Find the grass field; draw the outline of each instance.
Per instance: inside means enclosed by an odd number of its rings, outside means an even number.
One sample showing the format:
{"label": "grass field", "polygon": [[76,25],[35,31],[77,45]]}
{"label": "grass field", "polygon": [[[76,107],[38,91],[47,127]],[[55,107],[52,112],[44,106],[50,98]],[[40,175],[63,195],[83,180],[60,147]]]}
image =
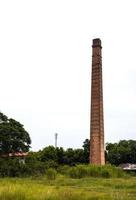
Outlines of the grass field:
{"label": "grass field", "polygon": [[72,179],[58,174],[56,180],[49,180],[45,177],[21,178],[6,178],[0,179],[0,200],[136,200],[136,177],[114,178],[92,178]]}

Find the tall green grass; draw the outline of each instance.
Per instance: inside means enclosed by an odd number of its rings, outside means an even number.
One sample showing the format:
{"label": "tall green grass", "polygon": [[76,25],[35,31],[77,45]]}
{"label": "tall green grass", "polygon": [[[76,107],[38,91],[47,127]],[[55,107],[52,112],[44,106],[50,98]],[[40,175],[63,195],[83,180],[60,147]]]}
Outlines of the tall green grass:
{"label": "tall green grass", "polygon": [[15,191],[12,192],[11,190],[3,190],[0,194],[0,200],[26,200],[27,198],[25,194],[25,192]]}
{"label": "tall green grass", "polygon": [[55,180],[57,175],[57,173],[55,169],[49,168],[46,172],[46,176],[48,180]]}
{"label": "tall green grass", "polygon": [[90,165],[77,165],[77,166],[69,168],[68,173],[69,177],[74,178],[92,177],[96,177],[109,178],[115,178],[124,177],[125,175],[125,174],[122,169],[109,165],[102,166]]}
{"label": "tall green grass", "polygon": [[55,180],[48,181],[47,176],[42,177],[24,178],[10,178],[0,179],[0,200],[136,200],[136,177],[122,178],[96,178],[90,177],[79,179],[72,179],[67,176],[62,175],[58,175]]}

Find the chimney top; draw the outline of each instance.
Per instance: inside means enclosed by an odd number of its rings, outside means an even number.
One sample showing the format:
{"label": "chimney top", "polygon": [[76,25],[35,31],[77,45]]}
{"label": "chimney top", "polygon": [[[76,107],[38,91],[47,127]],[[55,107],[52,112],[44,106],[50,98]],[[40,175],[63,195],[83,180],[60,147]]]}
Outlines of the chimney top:
{"label": "chimney top", "polygon": [[92,47],[98,47],[102,48],[101,45],[101,40],[99,38],[95,38],[94,40],[93,38],[93,43]]}

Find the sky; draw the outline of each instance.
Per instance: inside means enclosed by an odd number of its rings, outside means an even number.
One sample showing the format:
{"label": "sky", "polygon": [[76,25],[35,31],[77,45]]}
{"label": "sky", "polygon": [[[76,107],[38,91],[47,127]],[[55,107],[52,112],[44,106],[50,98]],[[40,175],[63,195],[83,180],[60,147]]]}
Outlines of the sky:
{"label": "sky", "polygon": [[32,140],[32,150],[36,151],[50,145],[54,145],[54,134],[58,132],[58,145],[67,148],[81,148],[84,140],[90,136],[90,105],[91,87],[92,39],[97,38],[102,39],[103,71],[104,115],[105,142],[117,142],[124,139],[136,139],[136,20],[136,1],[134,0],[35,0],[5,0],[0,2],[0,103],[0,111],[9,117],[21,122],[29,133]]}

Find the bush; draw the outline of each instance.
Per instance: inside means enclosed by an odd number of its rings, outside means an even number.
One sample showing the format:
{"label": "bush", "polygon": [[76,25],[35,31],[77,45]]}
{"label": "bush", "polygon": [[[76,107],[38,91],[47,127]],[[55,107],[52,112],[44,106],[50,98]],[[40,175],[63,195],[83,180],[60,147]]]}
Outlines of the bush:
{"label": "bush", "polygon": [[87,176],[87,171],[85,167],[81,165],[79,165],[75,167],[71,167],[68,172],[68,175],[72,178],[82,178],[86,176]]}
{"label": "bush", "polygon": [[68,170],[69,172],[70,166],[68,165],[60,165],[57,170],[57,172],[63,175],[68,175]]}
{"label": "bush", "polygon": [[52,168],[57,169],[58,167],[58,163],[52,160],[48,160],[50,161],[46,161],[44,162],[46,169]]}
{"label": "bush", "polygon": [[0,161],[0,175],[1,177],[10,176],[12,177],[19,176],[20,172],[20,164],[18,160],[13,158],[1,158]]}
{"label": "bush", "polygon": [[0,177],[7,177],[5,176],[12,177],[21,177],[35,175],[33,176],[41,175],[45,174],[46,167],[44,163],[39,161],[29,161],[31,160],[27,161],[27,159],[25,165],[24,163],[20,163],[18,159],[16,158],[0,158]]}
{"label": "bush", "polygon": [[76,167],[71,167],[68,171],[68,176],[69,174],[70,178],[79,178],[79,176],[78,171]]}
{"label": "bush", "polygon": [[103,168],[102,168],[101,172],[101,176],[104,178],[110,178],[111,176],[110,171]]}
{"label": "bush", "polygon": [[91,165],[87,165],[86,167],[87,173],[88,176],[95,177],[99,177],[100,175],[100,170],[101,170],[100,166]]}
{"label": "bush", "polygon": [[83,178],[83,177],[87,176],[87,172],[86,168],[82,165],[78,165],[77,167],[78,175],[79,178]]}
{"label": "bush", "polygon": [[46,172],[47,179],[50,180],[55,180],[56,178],[57,173],[55,169],[49,168]]}

